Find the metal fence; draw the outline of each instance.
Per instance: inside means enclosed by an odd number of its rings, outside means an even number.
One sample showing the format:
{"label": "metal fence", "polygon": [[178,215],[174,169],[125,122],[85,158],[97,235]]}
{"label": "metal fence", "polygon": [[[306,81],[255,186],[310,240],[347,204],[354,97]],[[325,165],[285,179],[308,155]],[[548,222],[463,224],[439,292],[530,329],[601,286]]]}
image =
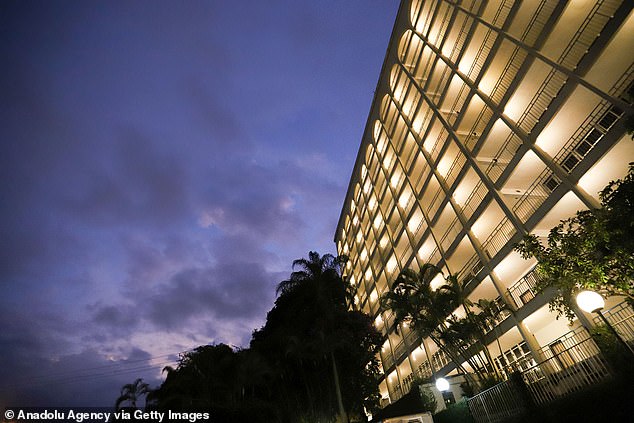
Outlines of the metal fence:
{"label": "metal fence", "polygon": [[468,407],[475,421],[479,423],[493,423],[502,422],[510,418],[523,415],[526,411],[525,402],[516,384],[511,380],[507,380],[492,387],[469,399],[468,400]]}
{"label": "metal fence", "polygon": [[550,358],[523,372],[522,377],[530,393],[534,403],[538,405],[546,403],[606,380],[611,377],[607,364],[594,341],[589,337],[577,345],[559,350]]}
{"label": "metal fence", "polygon": [[532,366],[521,372],[521,384],[526,388],[526,395],[522,395],[521,389],[517,384],[510,380],[501,383],[467,400],[469,408],[476,422],[481,423],[489,423],[500,422],[526,412],[529,402],[535,405],[542,405],[611,378],[608,366],[597,345],[584,328],[574,331],[556,340],[542,350],[542,354],[548,358],[541,362]]}
{"label": "metal fence", "polygon": [[[602,313],[610,323],[624,340],[629,344],[634,346],[634,309],[627,302],[623,302]],[[604,324],[598,316],[594,318],[595,324]]]}

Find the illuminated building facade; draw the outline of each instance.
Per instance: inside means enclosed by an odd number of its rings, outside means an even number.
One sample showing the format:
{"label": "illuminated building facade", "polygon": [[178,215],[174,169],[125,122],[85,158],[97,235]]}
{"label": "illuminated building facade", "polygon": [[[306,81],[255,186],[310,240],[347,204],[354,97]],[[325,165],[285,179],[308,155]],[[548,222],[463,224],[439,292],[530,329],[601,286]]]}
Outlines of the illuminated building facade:
{"label": "illuminated building facade", "polygon": [[[429,339],[421,339],[405,328],[396,331],[389,311],[381,312],[378,301],[402,270],[432,263],[468,282],[469,299],[476,301],[481,298],[499,301],[513,311],[502,312],[496,330],[490,332],[488,347],[499,368],[512,366],[526,370],[545,360],[556,359],[560,368],[579,358],[564,356],[562,351],[583,337],[593,318],[580,311],[572,325],[549,312],[547,295],[535,295],[535,260],[523,260],[512,248],[527,232],[546,237],[550,229],[577,211],[600,206],[598,192],[610,181],[624,176],[634,156],[634,143],[625,132],[622,117],[632,111],[629,94],[634,76],[634,1],[550,0],[402,0],[335,235],[338,254],[350,257],[345,273],[356,288],[356,305],[376,319],[375,324],[386,336],[380,357],[384,373],[378,386],[385,401],[395,401],[407,392],[414,378],[453,372],[453,366]],[[608,307],[622,313],[616,299],[609,299]]]}

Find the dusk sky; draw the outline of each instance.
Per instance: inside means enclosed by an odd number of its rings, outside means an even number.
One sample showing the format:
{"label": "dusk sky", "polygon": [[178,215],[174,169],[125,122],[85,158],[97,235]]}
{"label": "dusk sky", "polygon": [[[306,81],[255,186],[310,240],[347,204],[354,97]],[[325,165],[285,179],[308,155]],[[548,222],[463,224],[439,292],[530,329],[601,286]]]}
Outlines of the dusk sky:
{"label": "dusk sky", "polygon": [[221,342],[246,348],[253,330],[261,326],[274,301],[276,284],[289,276],[293,259],[306,256],[309,250],[335,253],[334,233],[399,2],[386,0],[282,1],[1,1],[0,11],[0,406],[112,406],[122,385],[141,376],[154,387],[160,383],[160,368],[175,363],[177,353],[201,345]]}

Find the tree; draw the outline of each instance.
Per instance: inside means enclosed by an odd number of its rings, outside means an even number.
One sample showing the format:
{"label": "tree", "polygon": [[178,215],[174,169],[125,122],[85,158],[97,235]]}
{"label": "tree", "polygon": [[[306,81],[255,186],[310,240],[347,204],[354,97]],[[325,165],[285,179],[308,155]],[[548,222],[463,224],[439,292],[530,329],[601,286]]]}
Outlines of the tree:
{"label": "tree", "polygon": [[253,422],[272,422],[279,421],[273,405],[269,402],[270,394],[268,382],[269,367],[259,354],[250,350],[236,350],[224,344],[200,346],[193,350],[182,354],[176,368],[167,367],[163,370],[167,373],[166,381],[152,395],[157,409],[184,412],[210,412],[214,421],[221,422],[248,421]]}
{"label": "tree", "polygon": [[625,297],[630,303],[634,302],[634,212],[634,165],[630,163],[629,173],[622,179],[610,182],[600,194],[602,208],[577,212],[574,217],[564,220],[550,231],[545,245],[534,235],[526,235],[521,243],[515,247],[525,259],[533,257],[538,260],[537,271],[542,277],[535,288],[539,293],[549,288],[554,288],[556,293],[550,302],[550,308],[557,312],[558,316],[564,315],[570,319],[575,318],[572,310],[574,294],[579,290],[586,289],[597,291],[607,296],[617,295]]}
{"label": "tree", "polygon": [[488,327],[493,328],[500,357],[503,357],[503,352],[500,344],[497,323],[499,317],[504,310],[508,310],[508,306],[503,303],[501,304],[493,300],[483,299],[479,299],[475,305],[482,311],[478,315],[484,333]]}
{"label": "tree", "polygon": [[[472,387],[498,380],[499,376],[485,342],[486,325],[484,323],[485,314],[475,314],[471,308],[473,304],[468,298],[462,282],[452,274],[445,277],[445,283],[436,290],[432,289],[431,283],[441,272],[437,266],[430,264],[424,264],[418,273],[411,269],[405,269],[399,275],[389,291],[382,296],[381,302],[383,309],[391,309],[395,315],[395,323],[407,322],[412,330],[416,331],[423,337],[429,337],[447,356],[463,374]],[[461,318],[452,313],[460,307],[465,311],[465,317]],[[475,374],[476,380],[462,365],[467,362]]]}
{"label": "tree", "polygon": [[120,394],[115,403],[115,409],[120,410],[121,403],[128,402],[130,407],[136,409],[137,407],[136,403],[138,399],[143,396],[148,394],[150,392],[148,384],[143,382],[143,379],[139,378],[130,384],[125,384],[122,388]]}
{"label": "tree", "polygon": [[379,373],[376,357],[381,345],[381,336],[373,325],[373,319],[359,311],[348,309],[349,286],[341,276],[340,268],[345,259],[311,252],[308,259],[295,260],[290,278],[280,283],[274,307],[268,312],[265,326],[253,332],[249,349],[236,350],[224,344],[202,346],[181,355],[177,366],[164,368],[167,375],[162,385],[151,394],[156,409],[186,412],[210,412],[214,422],[332,422],[337,415],[362,416],[364,406],[370,410],[378,406],[379,397],[376,379]]}
{"label": "tree", "polygon": [[[329,254],[323,256],[311,251],[307,259],[303,258],[293,261],[293,271],[289,279],[280,283],[277,289],[279,295],[274,308],[267,317],[267,324],[254,340],[271,339],[278,337],[282,340],[293,339],[299,340],[295,353],[297,369],[304,373],[297,380],[304,380],[304,390],[307,395],[307,404],[314,404],[313,417],[329,414],[330,393],[334,390],[335,410],[345,420],[350,412],[361,414],[364,403],[371,409],[379,400],[373,380],[378,371],[375,355],[380,347],[380,336],[373,326],[370,318],[361,312],[347,310],[351,292],[350,285],[344,281],[341,275],[341,269],[347,258],[342,256],[336,257]],[[316,374],[309,382],[304,375],[314,370]],[[327,363],[331,376],[325,377],[323,366]],[[324,385],[330,378],[330,388]]]}

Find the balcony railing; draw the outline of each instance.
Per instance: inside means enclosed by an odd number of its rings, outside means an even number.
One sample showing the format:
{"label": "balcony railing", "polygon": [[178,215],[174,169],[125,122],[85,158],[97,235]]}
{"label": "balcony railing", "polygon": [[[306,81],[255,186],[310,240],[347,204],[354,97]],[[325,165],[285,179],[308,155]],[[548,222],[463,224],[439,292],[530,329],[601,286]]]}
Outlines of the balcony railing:
{"label": "balcony railing", "polygon": [[493,111],[488,106],[484,105],[481,110],[472,126],[469,131],[472,134],[477,134],[478,136],[469,137],[465,142],[465,146],[471,151],[477,142],[484,129],[491,120],[493,116]]}
{"label": "balcony railing", "polygon": [[470,20],[464,19],[462,24],[460,30],[450,54],[449,53],[448,59],[455,63],[457,58],[459,54],[462,50],[467,36],[470,28]]}
{"label": "balcony railing", "polygon": [[440,241],[440,243],[445,251],[446,251],[460,233],[462,229],[462,227],[458,218],[455,218],[449,226]]}
{"label": "balcony railing", "polygon": [[479,254],[474,254],[466,263],[460,271],[458,272],[459,278],[463,280],[465,284],[469,283],[477,274],[483,267],[482,263],[478,255]]}
{"label": "balcony railing", "polygon": [[557,358],[555,368],[560,371],[564,365],[574,362],[579,362],[589,358],[588,351],[590,355],[596,354],[597,350],[576,349],[575,347],[592,338],[589,333],[582,325],[552,341],[546,346],[539,350],[538,355],[544,359]]}
{"label": "balcony railing", "polygon": [[477,208],[484,200],[484,199],[488,193],[488,190],[482,180],[478,180],[477,184],[467,199],[465,203],[462,207],[463,210],[468,217],[471,217]]}
{"label": "balcony railing", "polygon": [[552,171],[547,167],[536,179],[517,202],[513,205],[513,210],[518,218],[524,223],[525,223],[543,203],[556,187],[560,183],[558,182],[555,184],[550,182],[553,177]]}
{"label": "balcony railing", "polygon": [[425,380],[431,378],[433,374],[432,371],[429,361],[425,361],[419,365],[414,371],[415,374],[418,379]]}
{"label": "balcony railing", "polygon": [[412,385],[418,380],[429,380],[432,376],[431,368],[427,360],[420,365],[411,373],[403,379],[402,385],[402,389],[404,393],[408,393],[411,389]]}
{"label": "balcony railing", "polygon": [[[589,115],[579,129],[556,155],[554,160],[569,172],[585,157],[594,146],[622,115],[622,111],[605,102],[598,105]],[[513,207],[515,214],[525,223],[561,182],[558,177],[554,175],[550,169],[546,168],[535,180]],[[631,66],[614,85],[609,92],[616,96],[621,95],[631,85],[634,72]]]}
{"label": "balcony railing", "polygon": [[394,349],[394,357],[397,358],[401,357],[406,351],[406,346],[403,340],[397,344],[397,345]]}
{"label": "balcony railing", "polygon": [[618,120],[623,114],[623,112],[606,101],[603,101],[595,108],[580,127],[573,135],[555,157],[554,161],[561,165],[569,174],[583,159],[603,137]]}
{"label": "balcony railing", "polygon": [[445,366],[451,361],[449,357],[445,354],[443,350],[438,350],[437,352],[433,354],[431,359],[434,364],[435,369],[441,369]]}
{"label": "balcony railing", "polygon": [[419,339],[419,335],[416,330],[412,330],[408,328],[403,331],[404,333],[404,338],[409,345],[415,345],[420,344]]}
{"label": "balcony railing", "polygon": [[549,0],[542,0],[540,4],[537,8],[530,22],[521,37],[521,40],[525,43],[532,46],[540,35],[550,17],[555,9],[556,3]]}
{"label": "balcony railing", "polygon": [[540,281],[540,277],[534,267],[531,271],[510,287],[508,289],[509,294],[518,309],[528,302],[537,295],[536,287],[538,282]]}
{"label": "balcony railing", "polygon": [[616,0],[598,0],[594,6],[572,38],[570,42],[559,58],[558,62],[563,65],[572,70],[576,68],[579,62],[587,52],[606,24],[616,11],[621,2]]}
{"label": "balcony railing", "polygon": [[501,298],[502,297],[498,297],[493,301],[497,307],[497,313],[493,321],[487,323],[485,329],[485,333],[489,333],[498,325],[511,315],[511,312],[506,308],[504,303]]}
{"label": "balcony railing", "polygon": [[[471,80],[475,80],[485,62],[496,39],[497,32],[491,29],[488,29],[483,41],[473,60],[472,66],[467,73],[467,75]],[[492,23],[496,26],[502,27],[509,13],[513,3],[511,0],[503,0],[497,10]]]}
{"label": "balcony railing", "polygon": [[466,163],[466,159],[464,155],[460,153],[458,153],[445,177],[445,181],[448,187],[451,187],[457,178],[465,163]]}
{"label": "balcony railing", "polygon": [[527,133],[530,133],[544,112],[562,88],[566,80],[566,76],[561,72],[553,69],[547,76],[529,103],[527,107],[521,116],[517,121],[518,126]]}
{"label": "balcony railing", "polygon": [[514,158],[517,152],[522,145],[522,141],[515,132],[511,132],[498,150],[493,159],[485,171],[485,172],[490,178],[492,180],[497,182],[498,178],[502,175],[504,168],[503,163],[507,163]]}
{"label": "balcony railing", "polygon": [[496,104],[499,104],[506,93],[510,85],[514,79],[516,77],[521,66],[528,54],[527,51],[516,46],[504,69],[496,82],[491,92],[490,97]]}
{"label": "balcony railing", "polygon": [[398,400],[399,399],[403,396],[403,393],[400,384],[397,384],[391,387],[390,387],[388,383],[388,389],[390,397],[393,402]]}
{"label": "balcony railing", "polygon": [[[599,0],[595,5],[558,59],[558,63],[571,70],[575,69],[603,28],[618,7],[619,2],[615,0]],[[552,69],[542,84],[524,112],[517,122],[518,126],[526,132],[530,133],[544,112],[562,88],[567,78],[562,72]]]}
{"label": "balcony railing", "polygon": [[392,353],[388,351],[384,353],[382,351],[381,355],[381,359],[383,366],[384,370],[386,371],[391,368],[394,364],[395,360],[394,361],[394,356],[391,354]]}
{"label": "balcony railing", "polygon": [[611,377],[607,364],[593,340],[590,337],[571,347],[558,349],[555,355],[522,373],[522,376],[535,403],[543,404],[603,381]]}
{"label": "balcony railing", "polygon": [[492,256],[502,249],[511,239],[515,235],[516,231],[514,225],[508,218],[504,218],[496,227],[482,245],[483,249],[489,252]]}

